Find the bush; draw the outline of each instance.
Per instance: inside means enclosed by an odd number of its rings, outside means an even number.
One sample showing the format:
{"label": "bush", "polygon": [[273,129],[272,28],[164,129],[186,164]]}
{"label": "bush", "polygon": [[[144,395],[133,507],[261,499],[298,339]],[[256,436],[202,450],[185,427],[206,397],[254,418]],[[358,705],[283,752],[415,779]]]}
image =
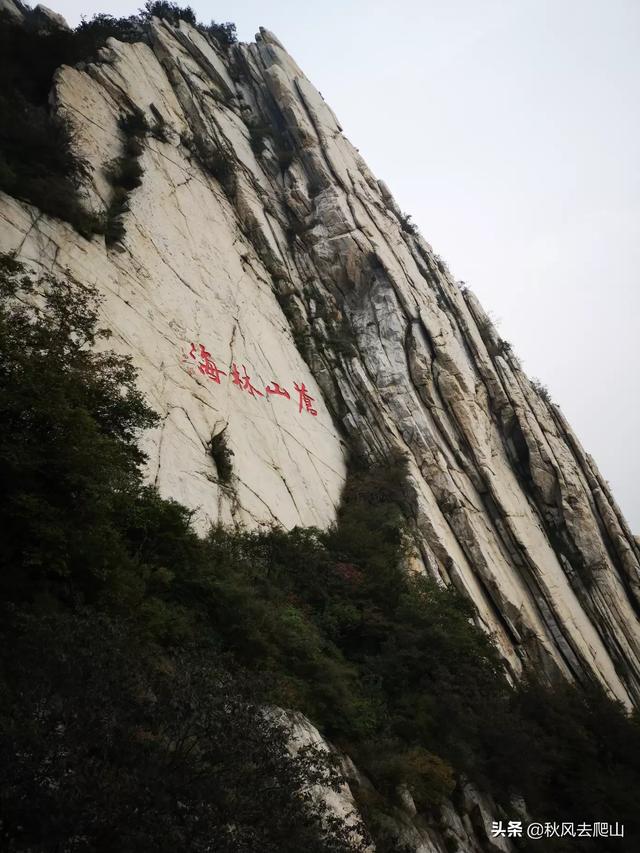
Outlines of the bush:
{"label": "bush", "polygon": [[143,170],[136,155],[116,158],[109,163],[105,170],[106,175],[113,187],[121,187],[127,191],[130,191],[138,187],[142,184],[142,180]]}
{"label": "bush", "polygon": [[210,450],[220,482],[227,484],[231,482],[233,474],[233,467],[232,463],[233,451],[228,447],[226,438],[225,429],[210,438]]}
{"label": "bush", "polygon": [[3,117],[0,133],[0,188],[9,194],[35,205],[46,214],[64,219],[86,238],[103,229],[100,219],[84,210],[78,191],[82,180],[87,176],[87,165],[74,154],[71,129],[68,123],[50,114],[47,101],[54,73],[61,64],[74,64],[93,55],[110,34],[130,41],[139,37],[139,32],[129,19],[114,20],[108,16],[98,16],[90,22],[83,22],[75,32],[57,29],[45,33],[27,16],[26,25],[15,25],[4,17],[0,17],[0,81],[2,88],[0,107]]}
{"label": "bush", "polygon": [[[146,23],[153,16],[164,18],[177,25],[181,19],[197,26],[195,14],[189,6],[182,8],[175,3],[161,0],[147,3],[138,15],[122,18],[101,14],[83,22],[73,31],[58,29],[45,31],[27,9],[25,24],[15,24],[6,16],[0,14],[0,108],[3,118],[0,134],[0,189],[15,197],[36,205],[43,212],[66,220],[87,239],[94,233],[105,233],[108,244],[121,239],[124,233],[123,214],[127,207],[118,199],[110,207],[104,220],[84,210],[79,193],[80,183],[87,173],[86,164],[74,154],[71,132],[68,124],[50,114],[48,103],[54,72],[63,64],[74,65],[81,61],[97,59],[99,50],[110,36],[127,43],[144,40]],[[139,185],[140,169],[131,162],[141,151],[139,144],[132,140],[142,138],[149,130],[143,113],[135,108],[120,125],[127,138],[123,160],[113,165],[110,171],[119,170],[118,176],[110,175],[113,185],[131,189]],[[213,23],[206,30],[224,46],[235,42],[235,25]],[[235,188],[235,175],[229,167],[225,172],[215,158],[210,167],[218,172],[225,191],[231,197]],[[152,130],[156,138],[167,139],[163,123],[158,120]]]}
{"label": "bush", "polygon": [[107,14],[96,14],[89,20],[83,19],[73,33],[71,42],[70,55],[66,64],[74,64],[80,61],[97,60],[99,49],[105,45],[108,38],[114,38],[121,42],[130,43],[142,41],[145,37],[142,19],[138,16],[116,18]]}
{"label": "bush", "polygon": [[[311,749],[291,756],[285,747],[290,734],[285,725],[264,715],[265,690],[215,653],[239,618],[247,618],[245,645],[261,634],[251,625],[249,604],[262,602],[229,574],[244,540],[227,536],[203,544],[189,528],[190,513],[143,485],[137,433],[157,421],[136,390],[130,361],[109,352],[95,353],[94,344],[109,335],[97,327],[96,293],[89,288],[50,278],[34,281],[14,259],[0,258],[0,474],[3,483],[0,522],[6,530],[0,548],[0,814],[4,845],[15,851],[67,849],[81,836],[87,849],[166,851],[175,849],[237,851],[237,847],[343,853],[356,848],[346,825],[309,797],[309,786],[320,781],[334,788],[340,780],[329,757]],[[274,624],[278,633],[287,628],[290,644],[304,636],[297,619],[283,610]],[[214,612],[216,583],[226,597],[217,617],[220,628],[203,630]],[[216,554],[227,575],[207,561]],[[246,605],[229,610],[241,591]],[[43,297],[37,305],[32,299],[36,289]]]}
{"label": "bush", "polygon": [[372,743],[360,756],[364,760],[378,791],[382,792],[391,800],[396,799],[399,788],[403,785],[409,791],[418,809],[422,811],[439,804],[453,792],[456,784],[454,775],[450,766],[439,757],[416,745],[407,750],[399,740],[384,744],[382,750],[379,742]]}
{"label": "bush", "polygon": [[167,20],[176,27],[181,19],[193,26],[197,25],[196,15],[190,6],[182,7],[168,0],[147,0],[141,14],[145,18],[157,17]]}
{"label": "bush", "polygon": [[203,166],[221,185],[226,195],[231,199],[235,192],[237,180],[234,160],[231,154],[221,147],[213,150],[205,143],[196,139],[196,148],[199,160]]}
{"label": "bush", "polygon": [[118,124],[119,127],[127,139],[136,138],[134,137],[143,138],[149,131],[149,126],[144,112],[137,107],[134,106],[130,112],[125,115],[120,117]]}
{"label": "bush", "polygon": [[87,238],[96,230],[97,220],[95,216],[85,211],[79,199],[78,188],[86,172],[86,164],[72,153],[72,137],[70,127],[64,120],[50,116],[44,107],[30,104],[19,95],[11,97],[0,94],[0,109],[4,117],[0,127],[0,189],[13,196],[35,205],[46,214],[66,220]]}
{"label": "bush", "polygon": [[108,247],[118,243],[122,242],[126,235],[126,231],[124,223],[124,217],[129,209],[127,192],[122,188],[116,187],[105,216],[103,233],[105,237],[105,242]]}
{"label": "bush", "polygon": [[256,123],[253,123],[248,125],[251,149],[258,158],[263,152],[265,148],[267,139],[271,132],[270,126]]}
{"label": "bush", "polygon": [[417,226],[413,223],[411,215],[407,215],[403,214],[400,219],[400,224],[403,231],[411,235],[417,235],[418,231]]}
{"label": "bush", "polygon": [[10,101],[16,95],[34,105],[46,106],[54,72],[62,63],[74,60],[74,34],[66,30],[42,31],[36,23],[32,25],[28,16],[25,24],[14,22],[3,14],[0,18],[0,73],[3,97]]}
{"label": "bush", "polygon": [[121,241],[125,235],[124,216],[129,209],[129,193],[142,184],[143,170],[139,160],[143,152],[142,141],[150,129],[144,114],[140,109],[134,106],[130,113],[120,118],[119,127],[124,134],[123,155],[111,161],[105,168],[105,174],[113,188],[113,194],[106,214],[105,239],[107,247]]}
{"label": "bush", "polygon": [[123,591],[136,581],[123,575],[131,566],[120,526],[128,514],[127,501],[138,495],[144,502],[148,499],[138,487],[143,456],[136,446],[137,433],[157,420],[134,386],[135,373],[129,359],[107,352],[96,354],[89,348],[108,334],[97,326],[96,292],[89,287],[77,288],[64,281],[46,277],[37,284],[43,295],[43,309],[13,301],[17,295],[29,297],[36,286],[20,266],[4,255],[0,269],[1,312],[0,317],[0,351],[3,357],[0,378],[0,473],[3,481],[2,524],[8,526],[0,550],[0,595],[18,601],[42,594],[76,598],[82,593],[93,599],[101,594],[112,572],[114,585],[109,594],[115,593],[122,579]]}
{"label": "bush", "polygon": [[236,25],[230,22],[222,23],[218,23],[211,21],[209,25],[199,27],[213,37],[221,46],[228,47],[238,42],[237,36]]}
{"label": "bush", "polygon": [[549,391],[546,385],[544,385],[538,378],[533,378],[531,381],[531,386],[535,393],[544,401],[549,404],[553,402]]}
{"label": "bush", "polygon": [[335,790],[342,780],[330,755],[311,745],[292,756],[287,747],[291,736],[291,726],[265,713],[260,706],[261,694],[255,680],[230,672],[213,656],[191,651],[159,656],[139,638],[132,624],[86,611],[80,614],[24,615],[2,628],[3,651],[10,641],[14,654],[1,654],[4,673],[0,714],[9,724],[0,737],[0,783],[3,843],[11,850],[35,853],[76,847],[79,837],[85,850],[162,851],[201,851],[276,850],[291,853],[351,853],[362,849],[345,823],[330,814],[323,802],[310,799],[308,787],[319,782]]}
{"label": "bush", "polygon": [[[0,544],[0,820],[10,849],[42,853],[86,835],[88,847],[126,850],[205,849],[204,836],[220,850],[238,850],[225,833],[234,824],[243,844],[256,837],[259,849],[346,851],[341,823],[336,841],[317,840],[318,819],[304,817],[296,786],[314,767],[282,768],[268,745],[283,743],[278,733],[262,727],[254,707],[270,703],[305,711],[380,787],[368,817],[385,850],[397,849],[384,814],[396,785],[407,785],[422,811],[449,795],[455,779],[463,773],[507,808],[514,794],[524,796],[529,812],[541,821],[574,821],[579,814],[601,815],[624,824],[629,850],[640,846],[636,798],[640,783],[640,721],[594,686],[542,685],[531,679],[512,689],[492,641],[474,624],[474,607],[452,589],[405,570],[407,502],[404,459],[352,460],[335,525],[327,531],[310,529],[245,531],[214,527],[203,540],[192,531],[190,512],[144,485],[138,433],[158,421],[135,388],[135,372],[129,360],[93,347],[108,334],[99,328],[92,288],[49,278],[34,282],[11,257],[0,258],[0,526],[4,532]],[[243,693],[246,676],[255,683],[264,678],[258,695]],[[591,839],[570,839],[574,851],[592,851]],[[617,839],[600,838],[598,851],[616,851]]]}

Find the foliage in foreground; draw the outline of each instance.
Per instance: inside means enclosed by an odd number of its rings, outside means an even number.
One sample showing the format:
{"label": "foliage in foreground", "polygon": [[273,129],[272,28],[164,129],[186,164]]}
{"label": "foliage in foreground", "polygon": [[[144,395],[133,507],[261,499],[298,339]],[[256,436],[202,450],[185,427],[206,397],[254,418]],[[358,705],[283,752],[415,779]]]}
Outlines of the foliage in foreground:
{"label": "foliage in foreground", "polygon": [[[127,359],[91,347],[108,333],[98,330],[94,292],[63,281],[41,280],[45,298],[33,303],[33,281],[6,255],[0,262],[0,478],[5,486],[0,511],[0,604],[3,626],[0,647],[0,786],[2,847],[15,851],[206,849],[206,838],[220,851],[347,850],[349,830],[340,821],[320,830],[327,815],[308,800],[308,784],[319,776],[335,785],[335,770],[317,755],[284,758],[285,730],[258,710],[271,703],[305,712],[370,775],[379,794],[373,800],[358,792],[372,828],[396,800],[398,784],[407,785],[421,812],[434,811],[444,796],[456,797],[459,774],[466,774],[506,804],[513,793],[523,795],[532,814],[541,820],[602,820],[624,822],[628,845],[638,844],[635,796],[640,784],[640,726],[598,689],[546,688],[533,682],[511,690],[491,642],[473,625],[471,607],[453,592],[404,573],[402,460],[380,466],[352,465],[336,525],[330,530],[246,532],[214,528],[205,540],[194,536],[188,511],[143,484],[137,436],[156,420],[135,387],[135,371]],[[621,850],[616,839],[546,841],[548,850]]]}
{"label": "foliage in foreground", "polygon": [[334,818],[310,793],[314,783],[336,788],[341,778],[329,757],[311,744],[292,756],[287,749],[291,727],[258,707],[256,686],[236,671],[232,676],[209,655],[185,650],[168,655],[150,651],[127,623],[82,610],[73,614],[22,614],[3,633],[2,643],[11,642],[12,656],[5,658],[0,709],[4,728],[0,740],[0,785],[3,795],[1,835],[3,850],[106,850],[127,853],[190,851],[301,851],[343,853],[357,848],[347,826]]}
{"label": "foliage in foreground", "polygon": [[212,631],[198,636],[199,623],[171,591],[173,572],[183,566],[188,576],[203,559],[202,544],[190,530],[188,512],[143,485],[140,470],[144,458],[136,444],[137,433],[157,420],[134,386],[135,373],[128,359],[92,347],[109,334],[98,328],[94,291],[49,278],[38,281],[39,301],[32,281],[16,262],[4,255],[0,260],[0,475],[5,486],[0,515],[6,534],[0,546],[0,725],[0,847],[14,851],[105,850],[336,851],[360,849],[349,827],[311,796],[311,787],[320,782],[335,789],[341,779],[331,757],[313,747],[289,754],[289,724],[264,713],[269,690],[246,677],[231,655],[223,655]]}
{"label": "foliage in foreground", "polygon": [[52,112],[49,102],[55,71],[63,65],[73,65],[85,61],[97,61],[100,50],[110,37],[127,43],[145,40],[145,26],[152,16],[160,17],[177,26],[181,19],[198,27],[226,49],[237,41],[234,24],[212,22],[208,25],[199,24],[192,9],[163,0],[145,4],[137,15],[120,18],[100,13],[72,30],[44,27],[37,13],[25,8],[25,22],[17,23],[0,11],[0,173],[0,190],[35,205],[45,213],[66,220],[86,239],[113,226],[113,222],[87,212],[82,203],[80,186],[87,173],[87,164],[75,154],[72,125]]}

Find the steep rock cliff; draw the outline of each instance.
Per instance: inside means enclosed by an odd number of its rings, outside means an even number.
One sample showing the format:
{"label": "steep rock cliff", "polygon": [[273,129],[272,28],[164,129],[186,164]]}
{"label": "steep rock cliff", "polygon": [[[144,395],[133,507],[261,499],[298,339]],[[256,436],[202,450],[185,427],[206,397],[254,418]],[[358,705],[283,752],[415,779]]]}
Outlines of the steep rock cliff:
{"label": "steep rock cliff", "polygon": [[[98,61],[58,70],[52,95],[56,111],[73,126],[78,152],[92,168],[84,187],[86,206],[101,214],[114,194],[105,170],[122,153],[125,140],[119,119],[139,109],[150,127],[140,157],[143,183],[128,196],[123,237],[107,247],[103,236],[82,237],[69,225],[5,194],[0,197],[0,251],[13,251],[34,267],[95,285],[104,296],[104,322],[115,332],[110,346],[133,355],[145,394],[162,418],[161,427],[145,438],[150,478],[162,492],[193,508],[202,529],[211,521],[252,525],[329,525],[340,497],[348,445],[372,459],[403,452],[409,461],[415,551],[411,565],[459,588],[474,601],[479,622],[494,635],[515,677],[525,666],[583,681],[595,678],[629,706],[640,699],[639,547],[592,459],[583,450],[559,409],[532,385],[471,292],[458,285],[343,134],[334,114],[274,36],[262,29],[254,44],[225,47],[188,24],[153,19],[139,44],[109,40]],[[233,477],[222,476],[209,449],[220,433],[233,453]]]}

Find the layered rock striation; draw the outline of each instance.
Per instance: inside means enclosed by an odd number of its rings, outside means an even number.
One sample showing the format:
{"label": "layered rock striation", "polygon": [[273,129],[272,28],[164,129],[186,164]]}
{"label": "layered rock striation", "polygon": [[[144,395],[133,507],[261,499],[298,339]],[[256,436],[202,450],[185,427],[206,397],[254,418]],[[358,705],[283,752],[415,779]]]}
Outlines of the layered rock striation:
{"label": "layered rock striation", "polygon": [[[149,478],[163,493],[191,507],[202,530],[213,521],[245,525],[328,525],[334,519],[351,447],[370,460],[401,454],[408,460],[414,552],[410,567],[454,584],[474,602],[478,621],[494,636],[515,678],[525,667],[586,682],[594,678],[629,706],[640,700],[639,547],[593,460],[586,454],[558,407],[526,377],[508,344],[502,341],[471,291],[457,283],[344,135],[332,111],[273,34],[261,29],[254,43],[226,46],[181,20],[177,25],[153,18],[137,44],[110,39],[95,62],[58,69],[52,94],[54,109],[72,125],[78,153],[91,167],[83,188],[85,206],[99,215],[109,212],[115,190],[107,175],[126,145],[122,117],[143,114],[147,128],[138,161],[143,170],[141,185],[128,193],[117,240],[81,236],[71,226],[5,194],[0,195],[0,250],[15,252],[32,267],[96,286],[103,296],[104,324],[115,332],[109,346],[133,356],[146,397],[161,416],[161,425],[145,438]],[[229,477],[213,451],[221,439],[232,454]]]}

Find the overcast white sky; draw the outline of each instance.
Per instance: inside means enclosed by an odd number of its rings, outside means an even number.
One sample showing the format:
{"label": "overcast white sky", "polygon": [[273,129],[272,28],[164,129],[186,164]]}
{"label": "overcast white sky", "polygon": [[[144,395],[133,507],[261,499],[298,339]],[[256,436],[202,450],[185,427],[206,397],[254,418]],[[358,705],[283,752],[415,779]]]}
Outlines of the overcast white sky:
{"label": "overcast white sky", "polygon": [[[411,214],[427,240],[446,261],[455,276],[467,282],[500,322],[501,335],[511,342],[529,374],[542,379],[610,483],[635,532],[640,532],[640,404],[638,400],[640,339],[640,0],[431,0],[291,2],[287,0],[221,0],[215,3],[191,2],[200,20],[235,21],[241,41],[250,41],[261,24],[274,32],[336,112],[344,129],[377,176],[386,180],[402,209]],[[44,0],[73,23],[98,11],[130,15],[142,2],[86,0]]]}

